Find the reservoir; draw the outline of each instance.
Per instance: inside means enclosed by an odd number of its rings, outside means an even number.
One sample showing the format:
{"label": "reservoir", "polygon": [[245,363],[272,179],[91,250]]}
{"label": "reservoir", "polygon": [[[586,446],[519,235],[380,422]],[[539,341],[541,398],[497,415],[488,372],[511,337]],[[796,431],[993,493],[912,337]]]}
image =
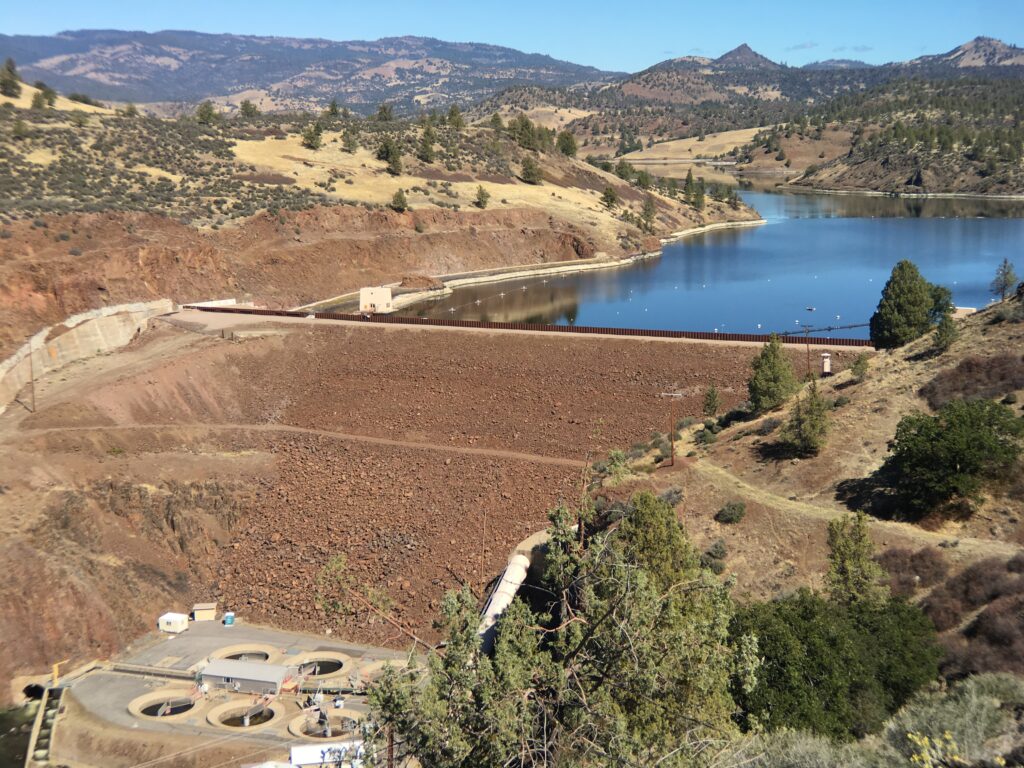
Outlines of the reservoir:
{"label": "reservoir", "polygon": [[[928,280],[951,288],[956,305],[982,308],[992,297],[987,288],[1004,256],[1024,272],[1024,202],[974,199],[918,199],[869,196],[744,192],[741,197],[767,220],[764,226],[711,232],[665,245],[662,256],[623,267],[543,278],[520,279],[456,289],[452,296],[410,307],[401,314],[425,317],[734,333],[792,332],[868,323],[893,265],[903,258],[914,261]],[[814,335],[866,338],[866,326],[818,332]]]}

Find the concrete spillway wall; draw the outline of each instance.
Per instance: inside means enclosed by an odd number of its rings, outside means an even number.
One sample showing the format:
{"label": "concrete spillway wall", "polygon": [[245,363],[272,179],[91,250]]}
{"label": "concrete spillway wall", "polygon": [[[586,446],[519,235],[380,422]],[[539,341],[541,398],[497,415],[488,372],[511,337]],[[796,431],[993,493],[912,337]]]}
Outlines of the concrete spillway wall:
{"label": "concrete spillway wall", "polygon": [[169,298],[152,301],[106,307],[81,313],[67,318],[62,324],[45,328],[37,333],[8,359],[0,362],[0,414],[4,411],[30,381],[33,375],[37,378],[44,373],[58,369],[72,362],[108,352],[124,346],[149,325],[149,321],[154,317],[172,312],[176,307]]}

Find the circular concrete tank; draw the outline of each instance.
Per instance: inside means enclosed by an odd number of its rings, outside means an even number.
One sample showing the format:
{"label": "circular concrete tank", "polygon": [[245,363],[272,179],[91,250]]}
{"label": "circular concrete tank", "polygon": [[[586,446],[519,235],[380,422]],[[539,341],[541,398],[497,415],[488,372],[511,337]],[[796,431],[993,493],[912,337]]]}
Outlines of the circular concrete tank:
{"label": "circular concrete tank", "polygon": [[[331,727],[331,738],[349,738],[355,733],[366,714],[348,709],[328,709],[328,716]],[[317,724],[317,713],[298,715],[289,722],[288,730],[291,735],[313,741],[327,738]]]}
{"label": "circular concrete tank", "polygon": [[252,699],[240,697],[215,707],[209,711],[206,718],[208,723],[219,728],[240,732],[248,732],[261,730],[279,720],[285,713],[284,707],[278,702],[273,702],[259,713],[252,715],[247,726],[244,717],[246,712],[254,707]]}
{"label": "circular concrete tank", "polygon": [[242,643],[223,647],[210,654],[210,659],[226,659],[276,664],[278,660],[281,654],[279,649],[271,645],[256,643]]}
{"label": "circular concrete tank", "polygon": [[173,722],[185,719],[194,714],[197,706],[192,699],[192,690],[184,688],[167,688],[145,694],[131,701],[128,706],[129,713],[136,717],[144,719],[156,719]]}
{"label": "circular concrete tank", "polygon": [[352,667],[352,658],[345,654],[333,651],[317,651],[300,654],[294,657],[289,657],[281,661],[289,666],[298,666],[299,675],[314,679],[321,679],[337,677],[348,674]]}

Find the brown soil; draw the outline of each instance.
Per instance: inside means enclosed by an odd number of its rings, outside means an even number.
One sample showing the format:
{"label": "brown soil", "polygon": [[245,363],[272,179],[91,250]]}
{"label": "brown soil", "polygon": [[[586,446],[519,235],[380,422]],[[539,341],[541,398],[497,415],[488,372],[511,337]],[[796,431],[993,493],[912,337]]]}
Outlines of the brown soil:
{"label": "brown soil", "polygon": [[514,544],[545,525],[547,509],[578,499],[584,462],[664,429],[671,410],[659,391],[684,391],[677,415],[696,415],[705,386],[715,382],[728,406],[739,401],[753,346],[334,326],[318,330],[301,325],[283,335],[231,342],[162,324],[121,352],[84,362],[40,382],[36,415],[13,407],[0,418],[0,484],[6,501],[0,562],[11,575],[0,589],[0,676],[43,671],[53,659],[105,656],[151,627],[156,614],[212,598],[246,616],[289,627],[333,631],[354,640],[405,645],[409,639],[367,611],[337,617],[322,607],[321,569],[335,556],[345,556],[350,578],[393,607],[393,614],[413,632],[432,640],[436,604],[444,590],[467,580],[478,593],[498,574]]}
{"label": "brown soil", "polygon": [[[73,214],[50,218],[48,229],[35,228],[27,220],[10,225],[11,238],[0,241],[0,358],[5,357],[40,327],[60,322],[70,314],[103,305],[166,297],[181,301],[250,296],[271,307],[292,307],[366,286],[392,281],[412,272],[435,274],[576,258],[579,252],[618,251],[617,243],[595,240],[593,235],[534,209],[457,212],[433,209],[403,214],[346,206],[288,213],[281,220],[262,213],[235,229],[201,231],[160,216],[140,214]],[[69,241],[55,241],[52,232],[69,232]]]}

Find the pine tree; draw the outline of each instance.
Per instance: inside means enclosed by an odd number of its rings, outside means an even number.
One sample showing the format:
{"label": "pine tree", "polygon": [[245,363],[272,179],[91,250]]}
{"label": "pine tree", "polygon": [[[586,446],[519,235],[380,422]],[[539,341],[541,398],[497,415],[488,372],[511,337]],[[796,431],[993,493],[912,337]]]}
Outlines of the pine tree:
{"label": "pine tree", "polygon": [[558,134],[556,145],[559,152],[568,157],[575,157],[578,151],[576,139],[570,131],[563,131]]}
{"label": "pine tree", "polygon": [[399,189],[394,195],[391,202],[390,207],[397,212],[406,212],[409,208],[406,196],[403,190]]}
{"label": "pine tree", "polygon": [[334,118],[339,117],[340,113],[340,109],[337,100],[333,98],[326,109],[326,113],[329,117]]}
{"label": "pine tree", "polygon": [[492,115],[490,119],[490,127],[494,130],[499,132],[503,130],[505,126],[499,113],[495,111]]}
{"label": "pine tree", "polygon": [[707,418],[715,418],[721,409],[721,398],[717,388],[712,383],[705,391],[702,409],[703,415]]}
{"label": "pine tree", "polygon": [[433,128],[428,125],[424,128],[417,151],[417,158],[425,163],[434,163],[435,155],[433,145],[436,140],[436,134]]}
{"label": "pine tree", "polygon": [[14,60],[11,58],[7,58],[2,69],[0,69],[0,95],[15,98],[21,94],[21,84]]}
{"label": "pine tree", "polygon": [[388,172],[393,175],[398,175],[402,172],[401,151],[398,145],[392,137],[386,136],[376,152],[376,158],[386,162]]}
{"label": "pine tree", "polygon": [[489,202],[491,196],[483,186],[478,184],[478,188],[475,201],[476,206],[481,209],[485,209]]}
{"label": "pine tree", "polygon": [[705,190],[703,182],[700,182],[696,187],[693,197],[693,207],[698,211],[702,211],[705,207]]}
{"label": "pine tree", "polygon": [[458,131],[462,130],[465,126],[465,122],[458,106],[453,104],[449,109],[447,116],[447,121],[448,125]]}
{"label": "pine tree", "polygon": [[644,231],[653,232],[655,219],[657,211],[655,201],[652,195],[648,194],[644,200],[641,213],[641,220]]}
{"label": "pine tree", "polygon": [[696,190],[696,186],[691,167],[688,171],[684,184],[684,200],[689,204],[693,204],[694,197]]}
{"label": "pine tree", "polygon": [[30,108],[33,110],[42,110],[46,108],[46,100],[44,94],[41,92],[37,92],[33,94]]}
{"label": "pine tree", "polygon": [[868,533],[866,515],[861,512],[831,521],[828,526],[829,569],[825,579],[829,597],[840,604],[849,605],[880,602],[888,596],[888,589],[881,584],[885,572],[874,558],[874,546]]}
{"label": "pine tree", "polygon": [[1013,264],[1005,257],[1003,261],[999,266],[996,271],[995,277],[991,284],[991,292],[1000,297],[1000,301],[1004,301],[1009,293],[1015,289],[1019,281],[1019,279],[1015,273]]}
{"label": "pine tree", "polygon": [[882,297],[876,311],[870,320],[870,337],[876,347],[889,349],[901,346],[923,335],[931,326],[931,310],[935,303],[931,285],[923,278],[915,265],[907,260],[902,260],[893,268],[892,273],[882,292]]}
{"label": "pine tree", "polygon": [[375,118],[378,122],[390,122],[394,120],[393,108],[390,104],[382,103],[378,107]]}
{"label": "pine tree", "polygon": [[608,210],[615,208],[619,203],[619,198],[615,189],[611,186],[606,186],[606,187],[601,197],[601,202]]}
{"label": "pine tree", "polygon": [[303,147],[314,151],[319,149],[322,145],[322,128],[319,122],[313,122],[306,127],[302,134],[301,143]]}
{"label": "pine tree", "polygon": [[542,180],[541,168],[531,155],[526,155],[523,160],[521,166],[520,178],[526,183],[534,185],[540,184]]}
{"label": "pine tree", "polygon": [[127,102],[122,111],[122,114],[126,117],[134,118],[138,116],[139,114],[138,110],[134,103],[130,102]]}
{"label": "pine tree", "polygon": [[798,399],[781,436],[782,441],[793,452],[802,456],[813,456],[818,454],[825,443],[829,425],[827,416],[828,406],[818,391],[816,384],[813,380],[805,396]]}
{"label": "pine tree", "polygon": [[779,406],[795,393],[799,387],[792,365],[777,335],[772,334],[770,340],[754,360],[752,366],[752,374],[748,382],[748,395],[755,413],[761,413]]}
{"label": "pine tree", "polygon": [[349,128],[344,131],[342,138],[342,145],[344,151],[351,154],[355,152],[359,147],[358,136],[355,130],[351,128]]}
{"label": "pine tree", "polygon": [[219,115],[216,111],[212,102],[207,100],[201,103],[197,109],[195,115],[196,119],[200,124],[209,125],[214,123],[219,119]]}
{"label": "pine tree", "polygon": [[260,113],[260,111],[250,99],[244,99],[239,106],[239,112],[241,116],[246,119],[256,118]]}
{"label": "pine tree", "polygon": [[950,312],[943,315],[936,328],[933,343],[934,349],[939,353],[943,353],[949,349],[959,336],[959,332]]}

